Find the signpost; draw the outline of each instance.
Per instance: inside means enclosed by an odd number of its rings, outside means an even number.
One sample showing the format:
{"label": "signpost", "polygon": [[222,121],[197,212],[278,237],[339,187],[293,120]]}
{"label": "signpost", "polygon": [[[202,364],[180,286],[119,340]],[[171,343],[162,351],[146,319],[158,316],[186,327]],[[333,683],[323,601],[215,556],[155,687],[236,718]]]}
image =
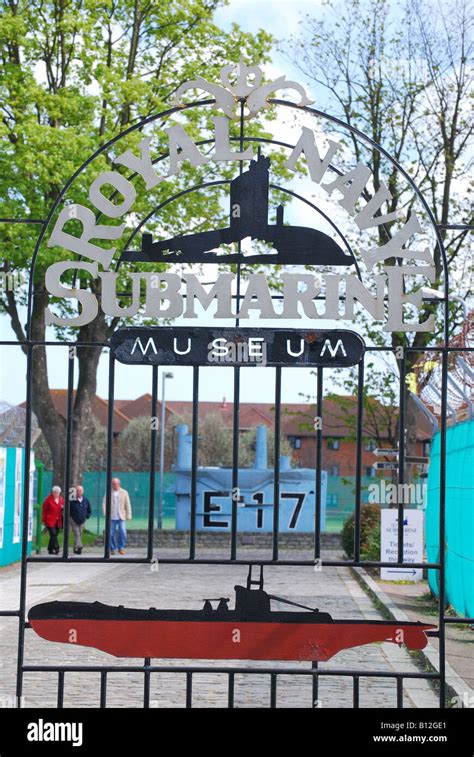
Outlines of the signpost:
{"label": "signpost", "polygon": [[398,458],[398,449],[388,448],[377,448],[372,452],[376,456],[397,456]]}
{"label": "signpost", "polygon": [[[419,563],[423,561],[423,511],[407,509],[403,513],[404,524],[403,563]],[[398,509],[381,509],[381,562],[396,562],[398,547]],[[402,580],[417,581],[422,580],[422,569],[410,568],[406,566],[402,568],[381,568],[381,580]]]}
{"label": "signpost", "polygon": [[398,466],[398,462],[387,462],[381,461],[383,462],[376,462],[374,467],[378,470],[398,470],[399,464]]}

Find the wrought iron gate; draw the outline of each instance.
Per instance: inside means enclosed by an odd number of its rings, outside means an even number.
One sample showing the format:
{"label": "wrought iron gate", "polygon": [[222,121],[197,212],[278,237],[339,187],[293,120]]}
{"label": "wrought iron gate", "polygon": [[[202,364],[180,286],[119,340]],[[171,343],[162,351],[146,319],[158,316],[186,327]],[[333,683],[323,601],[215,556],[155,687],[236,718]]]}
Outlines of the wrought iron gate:
{"label": "wrought iron gate", "polygon": [[[19,707],[24,690],[24,673],[57,673],[57,707],[63,707],[65,685],[70,672],[100,672],[100,706],[107,706],[107,681],[109,673],[139,672],[143,674],[143,707],[150,707],[150,681],[153,674],[163,672],[181,673],[186,679],[186,706],[191,708],[193,700],[193,676],[198,673],[225,673],[228,679],[228,706],[233,708],[235,675],[267,675],[271,682],[269,707],[276,707],[279,675],[309,676],[312,681],[312,699],[308,706],[318,699],[318,681],[325,676],[342,676],[352,680],[354,708],[359,706],[359,687],[361,678],[389,678],[395,681],[397,707],[403,707],[403,681],[408,678],[428,679],[438,683],[440,708],[446,706],[445,629],[448,622],[472,624],[474,619],[445,617],[445,552],[441,549],[438,561],[430,563],[409,563],[410,568],[434,569],[439,574],[439,671],[393,672],[318,667],[316,662],[306,669],[275,666],[263,669],[253,665],[233,667],[210,665],[176,666],[156,665],[147,657],[139,667],[115,664],[97,666],[24,664],[24,655],[29,633],[26,615],[27,603],[28,569],[31,563],[56,562],[59,571],[62,563],[152,563],[158,557],[161,563],[249,565],[249,559],[239,554],[237,534],[238,501],[231,499],[230,553],[224,559],[199,557],[196,548],[196,482],[198,451],[198,411],[201,367],[196,364],[193,369],[191,513],[188,554],[184,557],[164,558],[154,548],[156,455],[157,431],[152,428],[149,474],[149,506],[146,556],[140,557],[111,557],[109,539],[110,505],[106,514],[103,556],[70,556],[68,547],[69,511],[65,507],[64,546],[60,557],[27,555],[28,504],[30,496],[30,475],[26,465],[23,486],[23,500],[21,579],[18,608],[0,614],[18,617],[17,697]],[[308,106],[297,106],[284,100],[270,99],[275,107],[297,109],[347,130],[359,140],[376,148],[399,171],[418,198],[435,231],[444,264],[444,344],[425,350],[439,353],[442,365],[441,408],[440,419],[441,451],[439,543],[445,545],[445,526],[446,442],[448,361],[452,353],[464,349],[449,347],[450,322],[448,265],[440,231],[428,205],[408,174],[386,151],[363,134],[334,117]],[[362,560],[360,549],[362,490],[363,412],[364,385],[367,357],[386,348],[367,346],[357,368],[358,376],[354,511],[355,515],[354,560],[324,560],[324,567],[404,567],[403,554],[403,502],[398,507],[398,559],[396,564]],[[110,504],[113,458],[115,354],[109,343],[52,342],[39,343],[52,348],[68,346],[65,493],[70,490],[73,419],[73,396],[76,353],[85,347],[109,351],[106,486],[107,500]],[[272,558],[251,560],[251,567],[262,570],[267,566],[313,566],[321,560],[321,489],[322,431],[320,427],[316,432],[316,450],[314,462],[315,490],[315,506],[313,559],[300,560],[282,556],[279,543],[279,507],[273,507]],[[31,320],[34,291],[32,273],[29,283],[27,338],[24,344],[27,356],[25,454],[28,461],[31,449],[33,373],[35,369],[35,349],[39,346],[31,337]],[[103,153],[123,136],[119,135],[98,151],[70,178],[45,220],[1,219],[4,223],[35,223],[40,231],[31,267],[32,272],[48,227],[72,183],[94,158]],[[280,443],[282,367],[278,365],[275,369],[274,402],[275,412],[274,503],[280,503]],[[232,489],[239,487],[239,427],[241,367],[234,369]],[[404,399],[406,352],[421,351],[407,348],[400,357],[399,454],[399,483],[404,483],[405,435],[405,408]],[[239,147],[256,142],[293,149],[294,145],[267,138],[245,136],[244,98],[240,98],[241,105]],[[324,365],[316,368],[316,415],[322,419],[325,372]],[[158,405],[158,363],[151,367],[151,415],[156,418]],[[125,134],[142,128],[151,121],[167,118],[182,108],[176,107],[135,124]],[[181,197],[189,192],[205,190],[207,186],[226,185],[228,181],[212,181],[189,189],[176,196]],[[332,223],[324,213],[306,199],[282,187],[273,187],[301,199]],[[213,106],[215,99],[209,99],[188,104],[185,108]],[[336,229],[345,248],[353,255],[349,241]],[[129,245],[144,225],[146,218],[136,228],[128,241]],[[240,263],[236,299],[240,300]],[[13,343],[3,341],[4,351]],[[161,204],[152,211],[160,212]]]}

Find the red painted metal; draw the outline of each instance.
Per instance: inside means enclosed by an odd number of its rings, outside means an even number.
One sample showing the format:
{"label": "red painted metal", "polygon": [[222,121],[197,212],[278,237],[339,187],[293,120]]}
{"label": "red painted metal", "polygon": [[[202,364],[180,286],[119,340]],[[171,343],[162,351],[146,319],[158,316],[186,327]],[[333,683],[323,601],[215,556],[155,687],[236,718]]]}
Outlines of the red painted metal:
{"label": "red painted metal", "polygon": [[240,621],[200,621],[57,619],[38,619],[29,621],[36,633],[47,640],[96,648],[118,657],[151,658],[279,660],[326,661],[342,650],[376,642],[404,643],[409,649],[423,649],[427,643],[425,631],[436,628],[432,625],[417,623],[356,622],[334,621],[330,623],[291,623]]}

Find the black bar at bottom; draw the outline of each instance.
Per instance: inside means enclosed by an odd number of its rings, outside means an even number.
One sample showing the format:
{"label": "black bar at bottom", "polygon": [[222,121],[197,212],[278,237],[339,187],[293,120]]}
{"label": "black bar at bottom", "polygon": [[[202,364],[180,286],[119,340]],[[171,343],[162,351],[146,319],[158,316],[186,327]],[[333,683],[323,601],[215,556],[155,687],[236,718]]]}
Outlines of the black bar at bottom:
{"label": "black bar at bottom", "polygon": [[277,686],[277,673],[270,673],[270,708],[276,708]]}
{"label": "black bar at bottom", "polygon": [[193,673],[188,671],[186,673],[186,708],[188,709],[192,708],[192,677]]}
{"label": "black bar at bottom", "polygon": [[228,677],[228,708],[230,709],[234,708],[235,683],[235,673],[231,672]]}
{"label": "black bar at bottom", "polygon": [[101,670],[100,694],[100,708],[105,708],[106,706],[107,679],[107,671]]}

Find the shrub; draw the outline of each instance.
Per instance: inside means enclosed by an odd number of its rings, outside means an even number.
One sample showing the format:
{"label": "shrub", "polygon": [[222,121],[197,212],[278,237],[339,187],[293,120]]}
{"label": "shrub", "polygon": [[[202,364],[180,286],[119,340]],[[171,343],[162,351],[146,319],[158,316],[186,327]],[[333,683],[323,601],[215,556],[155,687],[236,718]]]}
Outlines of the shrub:
{"label": "shrub", "polygon": [[[378,505],[368,504],[361,507],[360,536],[360,551],[361,555],[364,559],[379,560],[380,551],[380,508]],[[345,553],[350,557],[354,557],[354,528],[355,518],[353,513],[344,523],[342,531],[342,543]]]}

